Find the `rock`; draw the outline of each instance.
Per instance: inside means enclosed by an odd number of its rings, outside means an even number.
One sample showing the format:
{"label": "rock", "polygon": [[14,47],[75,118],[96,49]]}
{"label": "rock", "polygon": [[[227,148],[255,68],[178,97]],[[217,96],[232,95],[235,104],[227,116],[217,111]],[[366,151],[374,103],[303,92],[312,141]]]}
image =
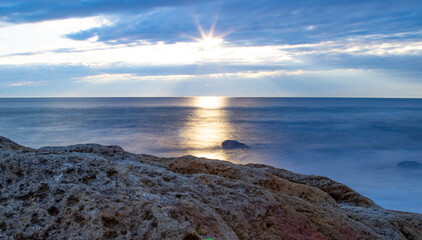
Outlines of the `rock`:
{"label": "rock", "polygon": [[404,168],[410,168],[408,169],[415,168],[422,168],[422,164],[418,162],[414,161],[402,161],[397,164],[397,167]]}
{"label": "rock", "polygon": [[304,175],[291,172],[283,169],[279,169],[265,165],[261,164],[248,164],[248,166],[252,166],[258,168],[262,168],[274,175],[292,182],[314,187],[318,188],[327,193],[338,203],[345,203],[352,206],[360,206],[369,208],[369,207],[378,209],[382,207],[377,205],[371,200],[359,194],[355,191],[347,186],[338,182],[332,180],[327,177],[311,175]]}
{"label": "rock", "polygon": [[303,175],[259,164],[239,165],[228,162],[187,156],[176,158],[163,158],[126,152],[120,147],[91,144],[33,149],[21,146],[7,139],[0,138],[0,239],[192,239],[345,239],[422,239],[422,215],[388,210],[379,207],[374,202],[342,184],[325,177]]}
{"label": "rock", "polygon": [[5,150],[9,149],[16,150],[28,150],[31,148],[27,148],[22,146],[11,140],[4,137],[0,136],[0,149]]}
{"label": "rock", "polygon": [[224,140],[226,141],[222,142],[222,148],[225,149],[248,149],[251,148],[247,145],[243,143],[239,142],[235,140]]}

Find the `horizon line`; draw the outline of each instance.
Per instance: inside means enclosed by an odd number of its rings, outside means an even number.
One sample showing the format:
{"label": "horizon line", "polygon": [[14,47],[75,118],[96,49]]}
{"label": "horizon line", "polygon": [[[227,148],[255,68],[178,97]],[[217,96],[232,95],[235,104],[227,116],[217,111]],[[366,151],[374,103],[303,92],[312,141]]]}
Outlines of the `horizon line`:
{"label": "horizon line", "polygon": [[348,99],[422,99],[422,97],[397,97],[385,96],[379,97],[375,96],[224,96],[206,95],[201,96],[0,96],[0,99],[20,98],[24,99],[37,98],[52,98],[50,99],[57,98],[95,98],[198,98],[203,97],[236,98],[332,98],[341,99],[339,98]]}

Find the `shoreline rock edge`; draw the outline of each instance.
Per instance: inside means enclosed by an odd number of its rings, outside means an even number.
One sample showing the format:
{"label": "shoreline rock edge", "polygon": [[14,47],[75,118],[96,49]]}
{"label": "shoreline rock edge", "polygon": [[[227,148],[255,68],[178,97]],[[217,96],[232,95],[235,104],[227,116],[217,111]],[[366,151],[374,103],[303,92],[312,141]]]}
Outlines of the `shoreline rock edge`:
{"label": "shoreline rock edge", "polygon": [[175,158],[161,158],[148,155],[130,153],[117,146],[104,146],[96,144],[84,144],[61,147],[44,147],[37,150],[22,146],[4,137],[0,137],[0,239],[198,239],[375,239],[422,239],[422,214],[410,213],[383,209],[370,200],[344,185],[322,176],[304,175],[260,164],[239,165],[228,162],[188,156]]}

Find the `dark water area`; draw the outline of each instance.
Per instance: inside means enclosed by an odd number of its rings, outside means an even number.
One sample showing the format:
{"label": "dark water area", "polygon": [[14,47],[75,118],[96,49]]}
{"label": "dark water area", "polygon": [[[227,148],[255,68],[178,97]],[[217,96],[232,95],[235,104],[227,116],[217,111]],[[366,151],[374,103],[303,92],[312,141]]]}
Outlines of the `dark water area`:
{"label": "dark water area", "polygon": [[[414,161],[422,163],[422,99],[368,99],[326,98],[245,98],[194,97],[190,98],[0,98],[0,134],[23,145],[35,148],[50,145],[65,145],[81,143],[94,143],[120,145],[128,151],[166,157],[188,155],[226,160],[237,163],[262,163],[300,173],[328,176],[349,186],[373,200],[384,208],[422,213],[422,167],[397,167],[398,163],[404,161]],[[247,144],[252,148],[245,150],[221,150],[221,142],[227,139],[235,139]]]}

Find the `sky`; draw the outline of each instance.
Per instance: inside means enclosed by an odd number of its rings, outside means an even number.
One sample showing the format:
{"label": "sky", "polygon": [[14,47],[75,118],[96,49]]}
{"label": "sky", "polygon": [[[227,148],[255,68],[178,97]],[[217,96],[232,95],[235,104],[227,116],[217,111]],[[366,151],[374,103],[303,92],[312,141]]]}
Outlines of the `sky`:
{"label": "sky", "polygon": [[347,1],[337,0],[288,1],[272,0],[99,0],[0,0],[0,97],[154,97],[177,96],[236,96],[271,97],[422,97],[422,1],[362,0]]}

